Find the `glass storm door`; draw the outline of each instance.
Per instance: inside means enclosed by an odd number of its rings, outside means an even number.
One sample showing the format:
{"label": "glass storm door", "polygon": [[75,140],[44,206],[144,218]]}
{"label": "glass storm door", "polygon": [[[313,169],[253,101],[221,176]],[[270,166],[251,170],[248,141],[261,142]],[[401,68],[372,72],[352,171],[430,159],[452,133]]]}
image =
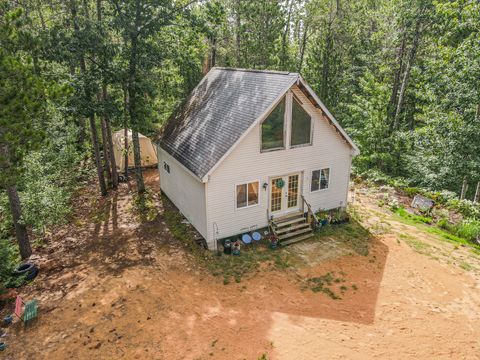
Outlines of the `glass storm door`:
{"label": "glass storm door", "polygon": [[295,174],[279,177],[272,178],[270,181],[270,187],[271,191],[270,198],[270,210],[272,214],[280,214],[278,213],[293,211],[299,208],[300,182],[300,174]]}

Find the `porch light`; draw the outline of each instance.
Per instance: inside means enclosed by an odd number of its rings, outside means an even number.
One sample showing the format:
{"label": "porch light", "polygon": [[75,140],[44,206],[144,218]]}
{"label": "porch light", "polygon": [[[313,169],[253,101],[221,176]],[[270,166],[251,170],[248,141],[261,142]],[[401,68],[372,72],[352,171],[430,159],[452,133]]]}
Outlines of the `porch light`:
{"label": "porch light", "polygon": [[268,186],[268,183],[264,182],[263,185],[262,184],[264,190],[266,190]]}

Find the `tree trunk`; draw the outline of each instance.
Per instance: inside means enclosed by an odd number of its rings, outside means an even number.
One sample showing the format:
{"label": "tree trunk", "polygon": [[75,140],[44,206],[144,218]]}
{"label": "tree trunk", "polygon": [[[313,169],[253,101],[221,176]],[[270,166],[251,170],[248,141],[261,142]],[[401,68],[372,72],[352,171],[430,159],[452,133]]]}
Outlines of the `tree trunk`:
{"label": "tree trunk", "polygon": [[463,181],[460,197],[460,200],[466,199],[465,198],[468,188],[468,184],[466,176]]}
{"label": "tree trunk", "polygon": [[128,159],[129,157],[128,153],[129,148],[128,133],[128,111],[129,107],[128,94],[127,88],[125,86],[124,93],[124,111],[125,115],[124,120],[124,175],[126,180],[128,180],[128,169],[129,163]]}
{"label": "tree trunk", "polygon": [[287,17],[284,31],[282,35],[281,61],[280,66],[281,66],[281,70],[285,70],[286,69],[287,61],[287,40],[289,36],[290,31],[290,27],[291,17],[294,0],[287,0],[288,13]]}
{"label": "tree trunk", "polygon": [[478,182],[477,183],[476,190],[474,198],[474,202],[478,203],[479,201],[480,203],[480,181]]}
{"label": "tree trunk", "polygon": [[406,41],[406,37],[404,33],[402,40],[399,51],[397,57],[398,68],[395,74],[391,95],[387,111],[388,111],[388,116],[390,120],[390,129],[392,132],[393,128],[394,116],[396,112],[396,107],[398,96],[398,89],[401,75],[403,71],[403,60],[405,48]]}
{"label": "tree trunk", "polygon": [[414,37],[408,60],[402,82],[399,95],[394,118],[393,130],[397,129],[399,125],[399,117],[402,110],[403,105],[404,101],[405,93],[410,75],[411,69],[415,60],[417,50],[421,32],[421,22],[420,18],[417,22],[415,30]]}
{"label": "tree trunk", "polygon": [[137,186],[137,190],[139,194],[141,194],[145,192],[145,187],[142,173],[141,164],[141,156],[139,138],[138,133],[136,130],[132,129],[132,136],[133,148],[135,168],[135,174]]}
{"label": "tree trunk", "polygon": [[128,180],[128,176],[129,156],[129,148],[128,135],[128,131],[127,124],[125,124],[124,133],[124,145],[125,149],[124,160],[125,165],[124,170],[124,174],[126,179]]}
{"label": "tree trunk", "polygon": [[[136,128],[138,125],[137,113],[136,109],[137,101],[136,72],[137,68],[138,32],[132,32],[130,39],[131,41],[131,48],[129,68],[129,82],[128,86],[129,100],[128,104],[129,106],[129,114],[132,127],[132,137],[134,157],[135,176],[137,187],[137,191],[140,195],[145,192],[145,188],[141,166],[140,146],[139,141],[138,132]],[[139,29],[141,12],[141,6],[140,1],[136,0],[136,4],[135,29]]]}
{"label": "tree trunk", "polygon": [[94,154],[97,171],[97,174],[99,182],[100,192],[102,196],[106,196],[108,192],[106,187],[102,164],[101,165],[100,150],[98,139],[98,136],[95,121],[94,113],[91,111],[89,118],[93,148],[94,148]]}
{"label": "tree trunk", "polygon": [[331,24],[330,24],[327,35],[325,47],[323,51],[322,58],[322,69],[320,89],[320,95],[323,102],[328,102],[329,91],[330,71],[330,56],[332,52],[333,48],[333,37],[331,31]]}
{"label": "tree trunk", "polygon": [[[107,139],[109,150],[110,161],[112,177],[112,185],[113,189],[117,189],[118,187],[118,175],[116,162],[114,154],[114,149],[111,130],[110,123],[109,119],[106,116],[106,125]],[[107,97],[107,93],[104,93],[104,96]],[[106,92],[106,88],[105,86],[105,90]]]}
{"label": "tree trunk", "polygon": [[241,0],[236,0],[236,14],[235,18],[236,24],[235,36],[236,44],[236,59],[237,65],[236,63],[237,68],[242,66],[241,51],[241,17],[240,13],[241,9]]}
{"label": "tree trunk", "polygon": [[[88,116],[90,124],[91,131],[92,143],[94,150],[94,154],[97,171],[100,192],[102,196],[107,196],[107,190],[105,182],[103,170],[101,162],[100,153],[97,131],[95,121],[94,112],[90,107],[88,110]],[[75,35],[80,41],[79,28],[77,20],[77,13],[75,0],[70,0],[71,13],[74,26]],[[92,97],[91,90],[86,82],[84,80],[84,87],[85,99],[88,107],[92,105]],[[78,55],[80,64],[80,68],[82,75],[86,75],[86,65],[84,55],[81,51],[78,50]]]}
{"label": "tree trunk", "polygon": [[21,215],[22,217],[21,205],[17,190],[15,185],[8,185],[7,188],[8,197],[14,225],[16,238],[18,243],[21,257],[23,260],[28,258],[32,253],[27,231],[26,226],[22,224]]}
{"label": "tree trunk", "polygon": [[213,35],[211,41],[211,53],[209,70],[216,65],[216,52],[217,40],[215,35]]}
{"label": "tree trunk", "polygon": [[[107,136],[107,126],[105,116],[105,108],[102,114],[97,114],[100,119],[103,148],[104,170],[106,176],[107,184],[110,185],[112,184],[112,176],[110,162],[110,156],[111,150],[109,149]],[[106,104],[103,96],[103,91],[97,93],[97,98],[99,103]]]}
{"label": "tree trunk", "polygon": [[303,66],[304,56],[306,49],[307,41],[308,27],[308,23],[304,23],[304,27],[302,37],[302,41],[300,49],[299,61],[298,68],[297,72],[301,73]]}
{"label": "tree trunk", "polygon": [[104,116],[103,116],[100,121],[101,121],[102,143],[103,141],[103,154],[104,158],[105,170],[107,181],[108,184],[113,184],[111,167],[110,160],[110,153],[113,152],[109,149],[109,145],[107,131],[107,122]]}
{"label": "tree trunk", "polygon": [[[116,163],[114,155],[114,151],[112,137],[110,125],[110,121],[108,117],[106,109],[106,105],[108,97],[107,85],[104,79],[102,86],[101,98],[103,105],[102,130],[104,150],[105,162],[107,173],[108,178],[111,183],[113,188],[116,189],[118,188],[118,175],[116,167]],[[102,17],[102,0],[97,0],[96,4],[97,8],[97,20],[101,25]]]}

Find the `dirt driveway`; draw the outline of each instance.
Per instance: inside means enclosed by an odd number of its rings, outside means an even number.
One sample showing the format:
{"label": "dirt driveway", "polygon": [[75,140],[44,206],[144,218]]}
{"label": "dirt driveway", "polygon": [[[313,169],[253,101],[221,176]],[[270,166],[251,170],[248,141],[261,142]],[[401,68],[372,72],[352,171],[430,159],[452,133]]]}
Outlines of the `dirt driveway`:
{"label": "dirt driveway", "polygon": [[[126,183],[118,192],[98,203],[94,189],[86,190],[77,201],[77,214],[70,225],[57,229],[40,251],[41,273],[34,283],[21,290],[23,296],[41,300],[40,319],[26,329],[18,323],[7,329],[8,348],[0,357],[7,359],[260,359],[479,359],[480,352],[480,298],[479,257],[467,249],[455,247],[415,228],[400,223],[376,206],[374,196],[367,191],[357,194],[355,206],[366,226],[374,230],[381,228],[366,257],[340,249],[334,237],[295,245],[287,250],[308,258],[308,265],[279,270],[265,269],[252,278],[226,285],[218,278],[207,273],[173,236],[166,225],[160,200],[157,204],[160,214],[155,221],[141,224],[131,211],[132,191]],[[346,290],[339,300],[301,286],[303,280],[328,273],[341,277]],[[147,183],[158,192],[158,178],[154,170],[146,173]],[[458,265],[468,260],[471,267],[468,272]],[[311,257],[317,250],[319,257]]]}

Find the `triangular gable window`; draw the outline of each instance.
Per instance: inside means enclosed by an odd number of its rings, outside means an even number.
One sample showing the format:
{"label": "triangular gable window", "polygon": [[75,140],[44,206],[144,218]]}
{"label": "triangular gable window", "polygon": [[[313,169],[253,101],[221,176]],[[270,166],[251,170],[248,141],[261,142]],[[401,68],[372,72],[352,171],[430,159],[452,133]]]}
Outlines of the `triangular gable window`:
{"label": "triangular gable window", "polygon": [[267,150],[280,149],[284,148],[284,130],[285,108],[285,96],[268,116],[262,124],[261,128],[262,150]]}
{"label": "triangular gable window", "polygon": [[292,118],[291,141],[291,146],[295,146],[311,144],[311,117],[303,108],[296,98],[294,96],[292,103]]}

